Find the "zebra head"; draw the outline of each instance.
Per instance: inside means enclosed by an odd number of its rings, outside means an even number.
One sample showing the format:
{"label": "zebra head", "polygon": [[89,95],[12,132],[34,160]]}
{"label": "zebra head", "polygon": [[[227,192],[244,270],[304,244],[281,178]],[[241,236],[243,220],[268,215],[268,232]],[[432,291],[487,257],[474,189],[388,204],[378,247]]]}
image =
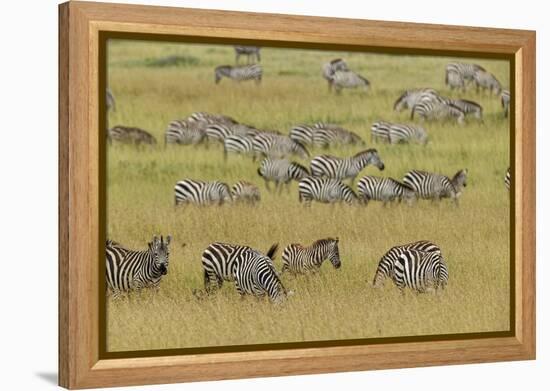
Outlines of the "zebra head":
{"label": "zebra head", "polygon": [[289,167],[288,172],[290,178],[298,181],[308,176],[309,176],[309,172],[307,168],[302,165],[298,163],[293,162]]}
{"label": "zebra head", "polygon": [[455,189],[456,193],[456,197],[458,197],[461,193],[463,188],[467,186],[467,178],[468,170],[466,169],[462,169],[457,172],[453,177],[451,181]]}
{"label": "zebra head", "polygon": [[399,112],[408,107],[408,95],[409,95],[408,91],[406,91],[394,102],[393,109],[393,110]]}
{"label": "zebra head", "polygon": [[363,168],[370,164],[376,166],[380,171],[384,170],[385,166],[383,162],[380,158],[376,149],[368,149],[357,153],[354,157],[360,164]]}
{"label": "zebra head", "polygon": [[169,234],[166,238],[166,242],[161,235],[160,239],[156,236],[153,237],[153,241],[149,245],[149,249],[153,256],[154,268],[158,271],[163,275],[166,275],[168,271],[169,259],[169,245],[171,240],[171,236]]}
{"label": "zebra head", "polygon": [[224,183],[221,183],[219,187],[219,201],[221,205],[221,203],[230,202],[233,200],[231,194],[230,189],[228,185]]}
{"label": "zebra head", "polygon": [[223,65],[215,68],[215,83],[217,84],[221,81],[222,77],[227,75],[230,71],[232,67],[228,65]]}
{"label": "zebra head", "polygon": [[328,240],[329,252],[328,258],[331,263],[335,269],[339,269],[341,266],[341,261],[339,255],[339,250],[338,246],[339,238],[337,237],[335,238],[330,238],[326,240]]}

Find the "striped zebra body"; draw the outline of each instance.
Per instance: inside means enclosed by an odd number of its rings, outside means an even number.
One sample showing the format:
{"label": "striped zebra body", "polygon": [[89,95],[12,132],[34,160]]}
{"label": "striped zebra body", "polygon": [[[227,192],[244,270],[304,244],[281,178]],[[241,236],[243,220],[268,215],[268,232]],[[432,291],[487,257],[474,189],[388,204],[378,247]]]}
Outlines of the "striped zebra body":
{"label": "striped zebra body", "polygon": [[409,288],[420,293],[434,291],[447,285],[449,276],[447,267],[440,252],[426,252],[415,250],[406,250],[400,254],[394,266],[393,279],[394,283],[401,291],[405,288]]}
{"label": "striped zebra body", "polygon": [[206,122],[201,122],[185,120],[175,120],[170,123],[165,133],[165,144],[195,145],[203,142],[206,138],[206,134],[205,130]]}
{"label": "striped zebra body", "polygon": [[305,125],[298,125],[293,127],[290,131],[289,136],[291,139],[304,145],[313,145],[313,138],[316,131],[315,126]]}
{"label": "striped zebra body", "polygon": [[441,254],[441,249],[434,243],[426,240],[422,240],[402,245],[394,246],[383,255],[379,262],[373,281],[373,288],[381,288],[386,278],[393,278],[394,267],[399,257],[404,251],[415,250],[425,252],[437,252]]}
{"label": "striped zebra body", "polygon": [[307,168],[297,163],[289,161],[285,159],[278,159],[266,158],[262,160],[258,169],[258,175],[264,179],[267,188],[269,189],[268,183],[271,181],[275,182],[275,189],[279,189],[281,184],[287,184],[294,180],[300,180],[310,175]]}
{"label": "striped zebra body", "polygon": [[466,186],[467,174],[467,170],[463,169],[458,171],[452,179],[446,176],[439,174],[416,170],[412,170],[405,174],[403,181],[404,184],[415,190],[418,197],[426,199],[433,199],[438,200],[441,198],[452,198],[456,204],[458,201],[458,197],[462,194],[462,189]]}
{"label": "striped zebra body", "polygon": [[392,125],[391,123],[383,121],[378,121],[373,123],[371,127],[371,141],[376,141],[381,140],[385,142],[390,142],[389,135],[390,128]]}
{"label": "striped zebra body", "polygon": [[292,155],[296,155],[304,159],[308,157],[309,153],[303,145],[287,136],[272,133],[262,132],[254,136],[253,148],[256,153],[265,155],[266,157],[279,158],[283,158]]}
{"label": "striped zebra body", "polygon": [[311,160],[311,173],[313,176],[340,179],[352,178],[352,183],[361,170],[362,170],[369,164],[374,165],[380,170],[384,170],[384,165],[377,152],[375,149],[367,149],[369,150],[362,151],[351,157],[347,158],[341,158],[329,155],[324,155],[318,156]]}
{"label": "striped zebra body", "polygon": [[115,296],[122,292],[133,290],[139,290],[143,288],[158,288],[162,277],[167,274],[169,261],[169,246],[171,237],[167,236],[165,242],[163,237],[158,238],[155,236],[152,242],[148,244],[148,249],[143,251],[136,251],[123,248],[122,246],[112,241],[107,241],[106,248],[106,281],[108,291],[112,292]]}
{"label": "striped zebra body", "polygon": [[337,71],[333,73],[330,77],[330,85],[335,89],[336,93],[340,93],[342,89],[347,88],[351,89],[360,88],[364,88],[366,92],[370,86],[370,82],[364,77],[352,71],[348,70],[349,71]]}
{"label": "striped zebra body", "polygon": [[261,61],[260,54],[260,47],[252,46],[234,46],[234,48],[236,56],[235,60],[237,64],[239,63],[239,59],[241,55],[245,55],[247,58],[247,64],[250,64],[250,59],[254,60],[254,56],[259,63]]}
{"label": "striped zebra body", "polygon": [[453,106],[459,109],[463,112],[465,116],[472,115],[477,119],[481,120],[483,115],[483,109],[481,105],[475,102],[469,100],[459,99],[454,100],[449,100],[449,103]]}
{"label": "striped zebra body", "polygon": [[339,255],[338,242],[338,238],[319,239],[307,248],[299,244],[289,244],[284,250],[282,255],[283,263],[282,272],[289,271],[294,274],[297,273],[306,273],[310,271],[315,272],[319,270],[324,260],[329,259],[335,269],[341,268],[341,261]]}
{"label": "striped zebra body", "polygon": [[411,119],[414,119],[415,113],[421,118],[425,120],[454,120],[460,125],[464,124],[465,118],[464,112],[459,108],[451,104],[449,104],[439,101],[425,101],[415,105],[412,109],[411,114]]}
{"label": "striped zebra body", "polygon": [[186,119],[190,122],[203,122],[209,125],[214,124],[224,124],[228,125],[237,124],[238,122],[234,119],[228,116],[220,114],[216,114],[205,112],[194,112]]}
{"label": "striped zebra body", "polygon": [[114,96],[112,92],[108,87],[106,90],[106,104],[107,110],[111,110],[116,111],[116,102]]}
{"label": "striped zebra body", "polygon": [[109,142],[115,141],[123,143],[129,143],[137,145],[143,144],[147,144],[151,145],[156,144],[156,139],[148,132],[142,129],[134,127],[130,127],[118,125],[113,127],[108,130],[108,138]]}
{"label": "striped zebra body", "polygon": [[416,196],[415,191],[411,188],[391,178],[384,178],[372,176],[365,176],[359,180],[357,186],[358,192],[358,196],[367,203],[372,200],[381,201],[386,205],[388,202],[392,202],[396,200],[400,201],[404,200],[409,203],[415,200]]}
{"label": "striped zebra body", "polygon": [[508,168],[504,177],[504,181],[505,185],[508,190],[510,189],[511,179],[510,168]]}
{"label": "striped zebra body", "polygon": [[239,181],[233,185],[231,189],[231,197],[234,202],[240,202],[250,204],[254,204],[260,201],[261,197],[260,195],[260,191],[257,186],[249,182],[245,181]]}
{"label": "striped zebra body", "polygon": [[437,91],[433,89],[429,88],[422,88],[420,89],[405,90],[394,103],[393,110],[399,112],[405,109],[413,108],[416,104],[426,100],[430,101],[439,99],[439,95]]}
{"label": "striped zebra body", "polygon": [[253,142],[253,137],[248,136],[236,135],[229,135],[223,140],[224,144],[224,155],[226,158],[228,153],[232,153],[248,155],[254,155]]}
{"label": "striped zebra body", "polygon": [[218,66],[215,70],[215,81],[217,85],[220,82],[222,78],[226,77],[232,80],[240,82],[241,81],[254,80],[258,83],[260,83],[262,78],[262,67],[257,64],[253,64],[255,65],[237,66],[234,67],[229,65]]}
{"label": "striped zebra body", "polygon": [[337,125],[321,123],[316,123],[314,126],[314,130],[312,140],[314,145],[318,147],[328,147],[334,145],[347,145],[364,144],[364,142],[359,135]]}
{"label": "striped zebra body", "polygon": [[304,203],[308,207],[313,200],[322,203],[337,203],[344,202],[351,205],[356,200],[356,196],[352,189],[337,179],[314,177],[305,177],[299,183],[299,201]]}
{"label": "striped zebra body", "polygon": [[507,118],[509,114],[510,98],[510,92],[507,90],[503,90],[501,93],[501,104],[503,108],[504,113],[504,117]]}
{"label": "striped zebra body", "polygon": [[401,124],[391,124],[388,130],[387,135],[387,140],[390,144],[407,143],[410,141],[416,141],[422,144],[426,144],[428,140],[428,136],[426,130],[422,127],[417,125]]}
{"label": "striped zebra body", "polygon": [[479,93],[480,89],[482,90],[486,90],[497,95],[501,94],[502,89],[501,85],[497,78],[492,74],[488,72],[482,71],[477,71],[474,77],[474,81],[476,86],[476,89]]}
{"label": "striped zebra body", "polygon": [[338,58],[322,65],[322,76],[327,80],[328,84],[329,91],[331,91],[333,82],[332,78],[335,73],[339,71],[349,71],[347,64],[343,59]]}
{"label": "striped zebra body", "polygon": [[485,69],[477,64],[469,63],[454,62],[447,65],[445,69],[445,84],[452,89],[459,88],[464,90],[466,86],[466,82],[470,82],[474,80],[475,74],[479,71],[485,71]]}
{"label": "striped zebra body", "polygon": [[218,181],[212,181],[210,182],[186,179],[176,183],[175,188],[175,205],[184,204],[190,204],[205,205],[216,204],[220,205],[231,200],[231,196],[229,188],[226,184]]}

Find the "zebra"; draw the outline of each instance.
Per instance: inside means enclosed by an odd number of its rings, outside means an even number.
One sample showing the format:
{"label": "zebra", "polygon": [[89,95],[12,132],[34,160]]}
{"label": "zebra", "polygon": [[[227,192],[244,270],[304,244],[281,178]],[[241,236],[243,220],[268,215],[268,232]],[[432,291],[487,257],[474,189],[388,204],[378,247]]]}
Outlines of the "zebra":
{"label": "zebra", "polygon": [[364,145],[364,142],[360,136],[355,133],[334,124],[317,123],[313,125],[315,129],[312,138],[313,145],[320,147],[328,147],[334,144],[343,145],[352,145],[359,144]]}
{"label": "zebra", "polygon": [[245,181],[239,181],[231,187],[231,197],[234,202],[241,202],[249,204],[254,204],[260,201],[261,197],[260,192],[257,186],[249,182]]}
{"label": "zebra", "polygon": [[382,201],[384,206],[389,202],[396,200],[400,201],[404,200],[409,204],[411,203],[416,199],[416,195],[414,189],[392,178],[384,178],[373,176],[364,176],[357,182],[357,188],[358,196],[366,203],[372,200]]}
{"label": "zebra", "polygon": [[461,88],[463,91],[466,87],[465,82],[468,81],[470,82],[474,80],[475,74],[480,71],[485,71],[485,69],[479,65],[471,63],[452,62],[446,65],[445,72],[445,84],[452,89],[457,88]]}
{"label": "zebra", "polygon": [[229,188],[226,184],[218,181],[213,181],[209,182],[189,179],[185,179],[176,183],[174,190],[175,192],[175,205],[184,204],[194,204],[203,205],[216,204],[221,205],[232,200]]}
{"label": "zebra", "polygon": [[386,142],[390,142],[389,135],[390,128],[393,124],[385,121],[375,121],[371,127],[371,142],[376,141],[381,139]]}
{"label": "zebra", "polygon": [[205,112],[194,112],[186,119],[190,122],[203,122],[207,124],[220,124],[233,125],[239,123],[231,117],[224,115],[220,114],[216,114]]}
{"label": "zebra", "polygon": [[409,90],[404,91],[397,99],[394,103],[393,110],[399,112],[405,109],[412,108],[418,103],[425,100],[437,100],[439,97],[439,93],[435,89],[429,88],[422,88]]}
{"label": "zebra", "polygon": [[301,143],[294,140],[287,136],[265,132],[261,132],[254,137],[253,145],[254,151],[258,154],[262,154],[267,157],[282,158],[291,155],[296,155],[304,159],[309,158],[309,153],[305,147]]}
{"label": "zebra", "polygon": [[310,175],[307,168],[297,163],[289,161],[285,159],[278,159],[266,158],[261,161],[260,166],[257,171],[259,176],[263,178],[267,189],[270,190],[268,183],[271,181],[275,181],[275,190],[280,189],[281,184],[286,185],[292,180],[300,180]]}
{"label": "zebra", "polygon": [[265,255],[247,246],[230,244],[218,242],[213,242],[205,249],[202,255],[202,261],[205,291],[210,294],[222,287],[224,281],[234,281],[238,292],[242,295],[247,293],[259,296],[267,293],[272,301],[280,301],[286,294],[272,263],[279,244],[273,244]]}
{"label": "zebra", "polygon": [[410,118],[413,119],[416,113],[419,117],[426,120],[441,120],[450,119],[455,120],[460,125],[464,124],[465,118],[465,113],[459,108],[451,104],[449,104],[439,101],[425,101],[415,105],[412,109]]}
{"label": "zebra", "polygon": [[227,158],[227,153],[234,153],[241,154],[250,155],[254,154],[253,143],[253,137],[248,136],[236,135],[228,135],[223,139],[224,145],[224,157]]}
{"label": "zebra", "polygon": [[504,112],[504,117],[507,118],[509,114],[510,98],[510,94],[509,90],[502,90],[501,95],[501,104],[503,108]]}
{"label": "zebra", "polygon": [[302,144],[303,145],[313,145],[313,138],[316,131],[317,130],[315,126],[305,125],[297,125],[292,128],[289,133],[289,137],[293,140]]}
{"label": "zebra", "polygon": [[191,121],[187,120],[175,120],[170,123],[165,133],[165,145],[169,144],[192,145],[200,144],[202,142],[206,139],[206,134],[204,126],[207,123],[201,122]]}
{"label": "zebra", "polygon": [[510,188],[511,180],[510,168],[508,168],[504,177],[504,182],[507,190],[511,189]]}
{"label": "zebra", "polygon": [[348,70],[349,71],[337,71],[333,73],[330,77],[330,84],[335,90],[338,95],[343,88],[363,88],[367,92],[370,86],[370,82],[364,77],[352,71]]}
{"label": "zebra", "polygon": [[409,142],[410,140],[417,141],[422,144],[426,144],[428,141],[428,136],[426,130],[422,127],[417,125],[401,124],[395,124],[382,121],[377,121],[371,128],[371,139],[376,140],[380,139],[391,144],[396,144],[402,142]]}
{"label": "zebra", "polygon": [[306,177],[299,181],[299,201],[304,203],[306,206],[310,206],[313,200],[323,203],[331,203],[344,202],[348,204],[351,204],[355,202],[357,198],[355,194],[351,188],[340,181],[332,178]]}
{"label": "zebra", "polygon": [[481,105],[473,101],[462,99],[457,99],[455,100],[449,100],[449,103],[453,106],[459,109],[463,112],[466,117],[471,114],[477,119],[482,120],[483,113],[483,109]]}
{"label": "zebra", "polygon": [[136,145],[145,144],[153,145],[156,144],[156,139],[148,132],[142,129],[135,127],[130,127],[119,125],[109,128],[107,133],[109,142],[116,141],[124,143],[131,143]]}
{"label": "zebra", "polygon": [[114,96],[112,92],[108,87],[106,90],[106,104],[107,110],[111,110],[116,111],[116,104]]}
{"label": "zebra", "polygon": [[322,76],[327,80],[329,92],[332,90],[333,83],[332,78],[335,72],[342,71],[349,71],[348,65],[342,58],[337,58],[327,63],[323,64],[322,69]]}
{"label": "zebra", "polygon": [[321,267],[324,260],[329,259],[335,269],[339,269],[341,265],[338,246],[339,238],[328,238],[318,240],[309,246],[305,247],[299,244],[290,244],[284,249],[282,255],[283,265],[281,273],[288,271],[294,274],[298,273],[317,272]]}
{"label": "zebra", "polygon": [[219,66],[215,68],[215,83],[218,84],[224,76],[237,82],[238,81],[255,80],[256,84],[260,84],[262,77],[262,67],[257,64],[252,65],[240,66],[234,66],[227,65]]}
{"label": "zebra", "polygon": [[442,198],[452,198],[455,203],[458,204],[458,199],[462,193],[462,189],[467,186],[467,169],[461,169],[454,175],[452,179],[444,175],[417,170],[412,170],[405,174],[403,181],[403,183],[413,189],[419,198],[438,200]]}
{"label": "zebra", "polygon": [[394,267],[399,257],[404,251],[415,250],[425,252],[436,252],[441,253],[441,248],[432,242],[427,240],[422,240],[406,244],[394,246],[383,255],[378,264],[372,284],[374,288],[381,288],[386,278],[393,278]]}
{"label": "zebra", "polygon": [[329,178],[342,179],[351,178],[353,184],[356,177],[367,165],[371,164],[375,166],[381,171],[385,168],[384,164],[380,158],[376,149],[367,149],[347,158],[341,158],[329,155],[323,155],[313,158],[310,163],[311,169],[311,175],[319,177],[324,176]]}
{"label": "zebra", "polygon": [[258,62],[262,61],[261,60],[260,55],[260,47],[252,46],[234,46],[234,48],[236,56],[235,60],[237,64],[239,63],[239,59],[241,55],[246,55],[248,64],[250,63],[250,59],[255,57]]}
{"label": "zebra", "polygon": [[474,80],[476,87],[476,91],[479,92],[481,88],[481,90],[488,90],[498,96],[501,93],[502,89],[501,85],[497,78],[492,74],[488,72],[484,71],[477,71],[474,76]]}
{"label": "zebra", "polygon": [[154,236],[152,242],[148,243],[148,249],[143,251],[136,251],[127,249],[115,242],[108,240],[106,244],[106,280],[107,290],[111,292],[116,296],[121,292],[146,288],[153,288],[158,289],[162,277],[167,274],[169,262],[169,245],[172,237],[168,235],[165,242],[163,237]]}
{"label": "zebra", "polygon": [[232,135],[241,136],[253,137],[259,133],[259,130],[251,126],[243,124],[235,124],[217,123],[209,125],[205,130],[205,133],[208,140],[213,141],[223,142],[227,137]]}
{"label": "zebra", "polygon": [[403,292],[404,288],[410,288],[419,293],[429,292],[434,291],[440,288],[442,289],[447,285],[449,276],[447,267],[440,252],[427,252],[415,250],[406,250],[401,253],[394,265],[393,280],[396,286]]}

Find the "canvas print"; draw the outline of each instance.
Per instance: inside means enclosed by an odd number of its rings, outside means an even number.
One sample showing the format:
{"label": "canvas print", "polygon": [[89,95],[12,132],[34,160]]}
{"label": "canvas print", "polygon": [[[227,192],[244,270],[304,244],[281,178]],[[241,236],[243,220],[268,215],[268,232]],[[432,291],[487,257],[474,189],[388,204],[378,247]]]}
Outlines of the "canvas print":
{"label": "canvas print", "polygon": [[511,205],[510,62],[501,59],[268,47],[120,39],[108,39],[106,48],[105,135],[106,161],[105,338],[107,352],[248,346],[464,334],[507,331],[511,328]]}

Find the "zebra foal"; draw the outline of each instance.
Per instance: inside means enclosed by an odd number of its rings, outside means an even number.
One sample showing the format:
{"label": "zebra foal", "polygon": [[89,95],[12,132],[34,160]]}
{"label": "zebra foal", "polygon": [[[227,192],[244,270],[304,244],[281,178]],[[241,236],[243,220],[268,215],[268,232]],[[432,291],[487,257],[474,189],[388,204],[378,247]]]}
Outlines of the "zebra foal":
{"label": "zebra foal", "polygon": [[290,244],[283,250],[282,257],[283,262],[282,273],[288,271],[294,274],[299,273],[318,272],[324,260],[328,259],[335,269],[339,269],[341,265],[338,246],[339,238],[327,238],[318,240],[309,246],[303,246],[300,244]]}
{"label": "zebra foal", "polygon": [[231,197],[234,202],[240,202],[252,205],[260,201],[261,197],[260,192],[257,186],[249,182],[245,181],[237,181],[231,188]]}

